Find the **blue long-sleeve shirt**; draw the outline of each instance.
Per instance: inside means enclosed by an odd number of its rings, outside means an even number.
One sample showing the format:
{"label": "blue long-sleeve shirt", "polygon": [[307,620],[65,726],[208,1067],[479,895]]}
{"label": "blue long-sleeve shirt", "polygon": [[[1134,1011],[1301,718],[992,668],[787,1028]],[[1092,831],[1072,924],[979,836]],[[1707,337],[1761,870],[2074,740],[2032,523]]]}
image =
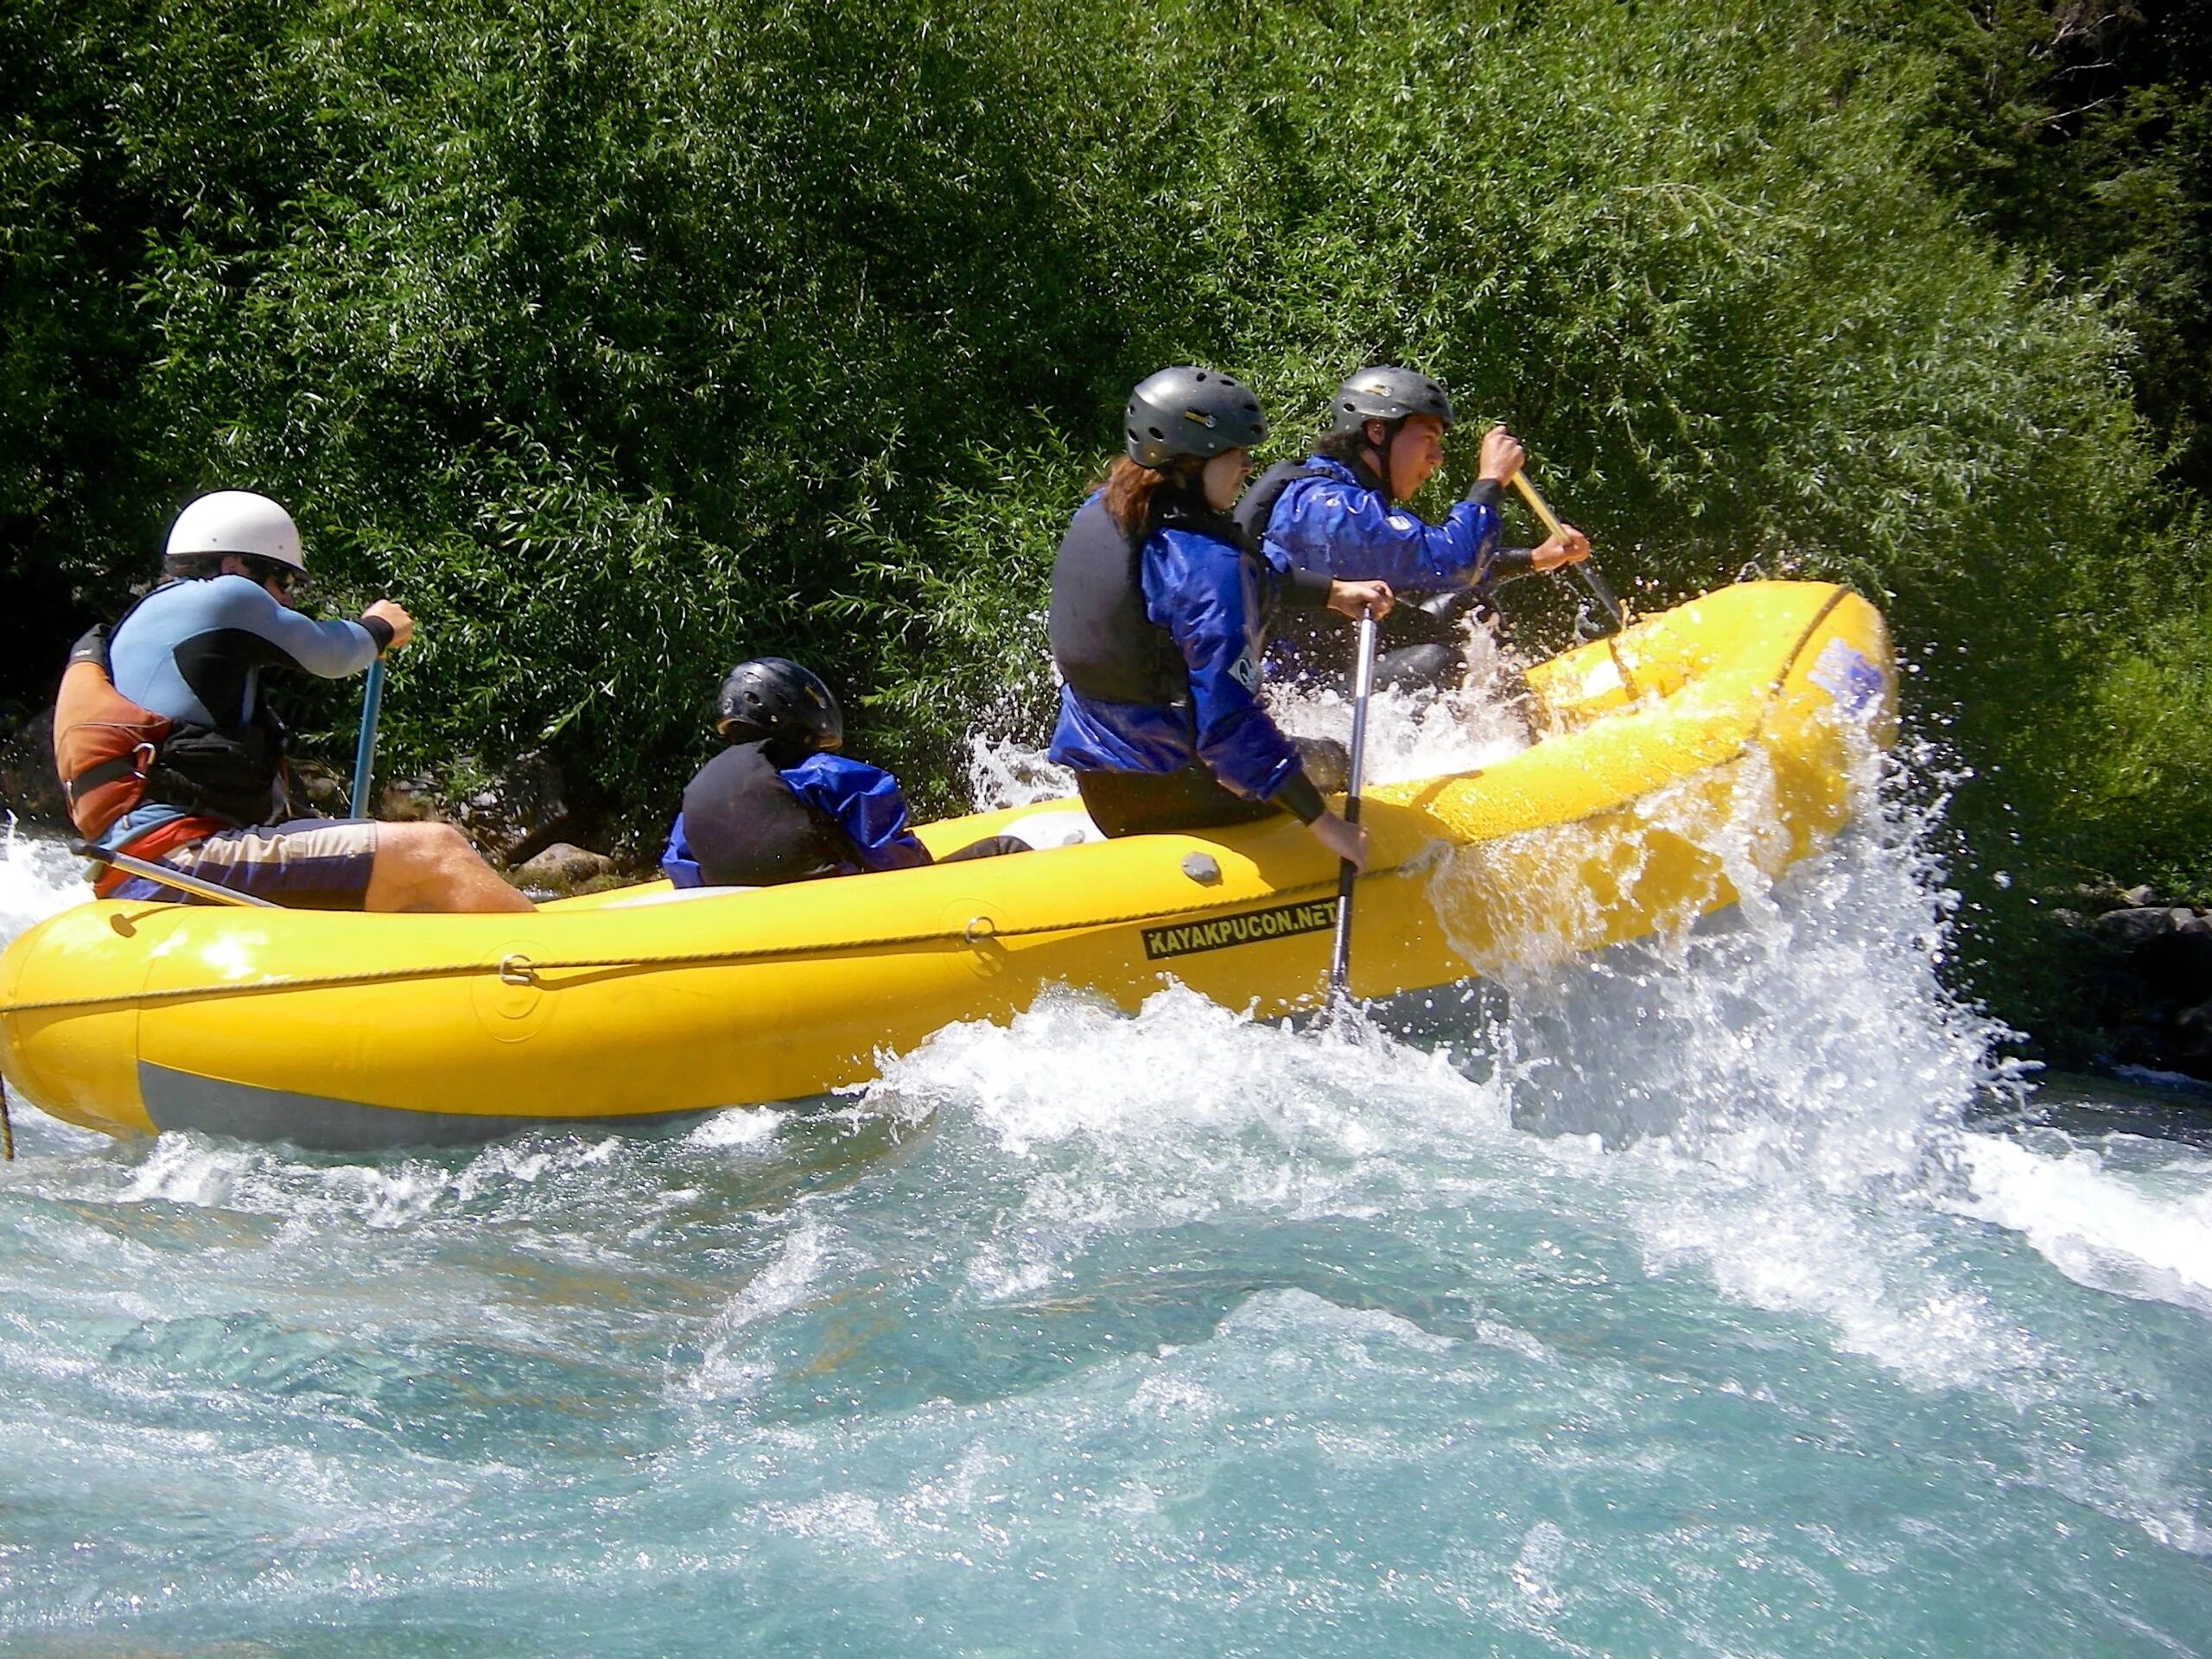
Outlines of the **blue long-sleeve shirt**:
{"label": "blue long-sleeve shirt", "polygon": [[1168,632],[1183,657],[1192,692],[1188,704],[1159,707],[1087,699],[1064,685],[1049,758],[1077,770],[1166,773],[1179,770],[1196,757],[1226,786],[1248,798],[1271,798],[1300,767],[1300,756],[1259,702],[1265,574],[1236,547],[1187,529],[1155,529],[1141,550],[1141,584],[1148,619]]}
{"label": "blue long-sleeve shirt", "polygon": [[[839,864],[839,874],[912,868],[931,862],[931,854],[908,828],[909,810],[895,778],[885,770],[831,753],[815,753],[790,768],[779,768],[778,774],[800,800],[834,823],[850,844],[852,858]],[[659,864],[664,873],[678,888],[705,886],[702,872],[687,841],[683,815],[678,812]]]}
{"label": "blue long-sleeve shirt", "polygon": [[[317,621],[278,602],[262,585],[242,575],[169,582],[149,594],[124,618],[109,642],[111,677],[118,690],[143,707],[182,724],[237,728],[252,721],[261,709],[261,674],[268,667],[287,667],[334,680],[364,671],[387,642],[362,622],[347,620]],[[161,823],[188,815],[185,808],[167,803],[146,803],[123,816],[99,840],[114,848]]]}
{"label": "blue long-sleeve shirt", "polygon": [[1317,475],[1292,480],[1282,491],[1270,512],[1262,549],[1274,569],[1318,571],[1342,580],[1382,580],[1395,588],[1420,592],[1477,586],[1491,575],[1501,531],[1497,485],[1480,481],[1440,524],[1432,524],[1386,499],[1348,467],[1325,456],[1313,456],[1303,464]]}

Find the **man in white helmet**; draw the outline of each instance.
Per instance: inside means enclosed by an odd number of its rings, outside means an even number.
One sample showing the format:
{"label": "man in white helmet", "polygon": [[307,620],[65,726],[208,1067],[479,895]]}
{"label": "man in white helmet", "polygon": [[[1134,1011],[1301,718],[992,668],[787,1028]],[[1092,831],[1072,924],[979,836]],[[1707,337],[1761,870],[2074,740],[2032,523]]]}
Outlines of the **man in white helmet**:
{"label": "man in white helmet", "polygon": [[[247,491],[220,491],[195,499],[177,518],[168,537],[161,582],[107,631],[95,630],[75,650],[55,715],[56,757],[79,829],[100,844],[293,907],[391,911],[520,911],[532,907],[445,823],[292,818],[285,788],[285,731],[262,695],[264,670],[287,667],[334,680],[363,671],[382,653],[408,644],[414,624],[398,603],[378,599],[357,620],[313,620],[291,607],[307,572],[296,525],[279,503]],[[103,896],[146,900],[184,896],[150,880],[109,870],[95,886]]]}

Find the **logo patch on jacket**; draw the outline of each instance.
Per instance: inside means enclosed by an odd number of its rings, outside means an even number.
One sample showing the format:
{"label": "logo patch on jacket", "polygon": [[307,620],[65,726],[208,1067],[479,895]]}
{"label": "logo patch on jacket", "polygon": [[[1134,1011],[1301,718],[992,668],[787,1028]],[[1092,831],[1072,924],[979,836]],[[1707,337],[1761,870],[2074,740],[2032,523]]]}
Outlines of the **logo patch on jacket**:
{"label": "logo patch on jacket", "polygon": [[1247,912],[1208,921],[1143,930],[1147,958],[1154,961],[1296,935],[1333,931],[1336,921],[1338,899],[1333,898]]}
{"label": "logo patch on jacket", "polygon": [[1256,660],[1248,646],[1230,666],[1229,673],[1249,691],[1256,692],[1260,681],[1260,672]]}

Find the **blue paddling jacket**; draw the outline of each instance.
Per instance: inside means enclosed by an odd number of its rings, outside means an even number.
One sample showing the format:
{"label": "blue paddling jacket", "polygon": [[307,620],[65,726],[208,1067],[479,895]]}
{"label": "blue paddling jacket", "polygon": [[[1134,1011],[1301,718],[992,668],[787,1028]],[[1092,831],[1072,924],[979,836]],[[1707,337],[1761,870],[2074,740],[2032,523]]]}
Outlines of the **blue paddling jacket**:
{"label": "blue paddling jacket", "polygon": [[1376,480],[1330,457],[1314,454],[1301,463],[1280,464],[1257,480],[1236,509],[1239,522],[1258,542],[1271,567],[1319,571],[1343,580],[1381,580],[1401,590],[1427,592],[1476,586],[1510,572],[1501,569],[1499,485],[1478,479],[1441,524],[1432,524],[1385,497]]}
{"label": "blue paddling jacket", "polygon": [[1326,603],[1327,577],[1280,575],[1248,553],[1227,517],[1166,503],[1159,525],[1138,543],[1120,530],[1097,493],[1077,512],[1055,561],[1051,618],[1052,645],[1064,682],[1049,759],[1077,770],[1166,774],[1198,760],[1227,788],[1244,797],[1270,800],[1304,776],[1298,752],[1266,713],[1259,699],[1265,618],[1278,601],[1312,607]]}
{"label": "blue paddling jacket", "polygon": [[[1237,523],[1272,569],[1279,573],[1309,572],[1349,581],[1382,580],[1403,595],[1494,588],[1533,569],[1529,549],[1501,547],[1500,485],[1478,479],[1440,524],[1433,524],[1389,500],[1371,473],[1318,454],[1301,462],[1278,464],[1256,480],[1236,508]],[[1349,658],[1350,632],[1311,625],[1285,629],[1282,654],[1294,665],[1313,666]]]}
{"label": "blue paddling jacket", "polygon": [[659,865],[676,887],[766,886],[826,876],[912,868],[932,862],[929,852],[908,829],[908,809],[895,779],[882,769],[831,753],[812,752],[789,766],[779,766],[771,742],[753,741],[732,745],[707,763],[688,785]]}

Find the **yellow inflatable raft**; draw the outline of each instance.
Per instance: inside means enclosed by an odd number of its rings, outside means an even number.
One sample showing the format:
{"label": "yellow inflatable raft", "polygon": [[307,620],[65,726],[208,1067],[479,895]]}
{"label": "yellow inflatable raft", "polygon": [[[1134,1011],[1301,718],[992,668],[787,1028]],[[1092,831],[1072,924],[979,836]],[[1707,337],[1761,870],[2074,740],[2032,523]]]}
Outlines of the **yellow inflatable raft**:
{"label": "yellow inflatable raft", "polygon": [[[880,1059],[956,1020],[1007,1017],[1057,983],[1085,988],[1130,1009],[1171,976],[1228,1005],[1274,1013],[1317,1001],[1332,943],[1336,870],[1316,841],[1289,818],[1229,830],[1052,847],[1028,855],[767,889],[671,893],[663,883],[547,906],[532,917],[365,915],[90,902],[26,931],[0,959],[0,1060],[17,1091],[58,1117],[122,1135],[184,1128],[343,1150],[484,1139],[529,1123],[634,1121],[811,1096],[874,1076]],[[1356,897],[1351,988],[1363,999],[1427,987],[1680,925],[1813,851],[1847,818],[1856,760],[1892,730],[1895,675],[1880,615],[1848,589],[1813,583],[1747,583],[1717,592],[1542,664],[1529,674],[1541,742],[1493,766],[1369,791],[1372,860]],[[921,837],[940,854],[1040,810],[1032,807],[924,825]]]}

